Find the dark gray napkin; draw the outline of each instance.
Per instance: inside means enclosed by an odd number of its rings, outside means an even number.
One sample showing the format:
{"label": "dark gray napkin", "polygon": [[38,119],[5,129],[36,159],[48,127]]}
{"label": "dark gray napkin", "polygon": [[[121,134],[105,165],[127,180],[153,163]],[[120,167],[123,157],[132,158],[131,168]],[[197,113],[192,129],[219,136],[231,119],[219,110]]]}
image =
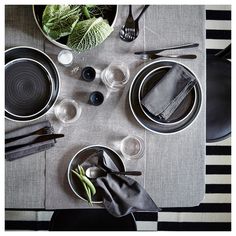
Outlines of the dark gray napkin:
{"label": "dark gray napkin", "polygon": [[[5,158],[7,161],[11,161],[39,152],[44,151],[54,146],[55,145],[55,141],[54,139],[38,143],[30,144],[28,144],[32,142],[39,136],[37,135],[30,135],[26,137],[18,139],[18,140],[5,144],[5,148],[13,147],[11,148],[13,149],[9,151],[5,151]],[[5,139],[13,138],[16,137],[31,133],[40,129],[44,127],[51,127],[51,125],[49,121],[44,121],[39,123],[20,128],[16,130],[5,133]],[[18,145],[22,145],[25,144],[25,146],[21,147],[17,147]],[[14,148],[15,145],[17,148]]]}
{"label": "dark gray napkin", "polygon": [[132,212],[139,211],[152,211],[156,212],[160,209],[156,205],[143,187],[139,183],[132,179],[126,176],[109,174],[110,171],[118,171],[117,167],[113,161],[105,151],[99,151],[88,158],[83,164],[83,166],[85,169],[90,166],[93,165],[99,166],[108,171],[107,175],[93,180],[95,187],[101,191],[103,198],[103,202],[104,206],[110,214],[116,217],[121,217],[126,215]]}
{"label": "dark gray napkin", "polygon": [[163,119],[166,120],[171,116],[178,107],[194,86],[196,83],[196,79],[193,74],[192,74],[186,69],[183,66],[176,64],[173,68],[168,71],[164,76],[144,97],[141,102],[143,106],[147,108],[148,111],[156,116],[158,116]]}

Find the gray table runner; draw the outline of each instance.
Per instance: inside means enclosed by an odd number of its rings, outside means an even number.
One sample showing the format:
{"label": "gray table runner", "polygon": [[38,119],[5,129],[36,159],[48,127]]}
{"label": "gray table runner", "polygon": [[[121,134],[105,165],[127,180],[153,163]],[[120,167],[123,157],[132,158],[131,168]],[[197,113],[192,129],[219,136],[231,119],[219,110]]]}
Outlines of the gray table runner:
{"label": "gray table runner", "polygon": [[[119,39],[118,32],[128,13],[128,6],[119,6],[119,13],[114,32],[103,44],[88,52],[75,55],[75,64],[70,68],[66,68],[57,64],[61,77],[61,90],[59,100],[66,97],[72,97],[82,105],[82,115],[76,123],[62,129],[66,137],[58,141],[55,147],[45,152],[46,160],[43,153],[34,158],[28,157],[10,164],[6,162],[6,208],[40,208],[45,207],[46,209],[87,207],[86,203],[77,199],[69,188],[66,178],[67,165],[75,153],[87,145],[100,144],[109,146],[117,150],[116,144],[125,136],[132,133],[143,138],[146,143],[145,157],[137,161],[125,161],[126,169],[137,169],[143,171],[144,175],[135,179],[144,186],[158,206],[178,207],[198,205],[204,196],[204,179],[205,169],[204,165],[205,149],[205,30],[204,22],[205,16],[204,6],[151,6],[140,21],[140,36],[132,43],[126,43]],[[71,74],[72,67],[89,65],[98,67],[102,69],[115,59],[125,61],[133,73],[141,61],[134,56],[132,52],[147,49],[153,49],[186,43],[195,42],[200,44],[200,48],[192,49],[191,53],[197,53],[198,60],[182,60],[181,62],[190,67],[197,75],[203,88],[204,100],[201,112],[192,126],[180,133],[172,135],[162,135],[154,134],[142,128],[133,117],[129,108],[127,96],[132,77],[123,92],[112,94],[99,108],[87,104],[88,94],[96,89],[105,93],[105,88],[98,79],[91,83],[78,80],[78,74]],[[17,25],[20,32],[16,42],[13,36],[14,30],[10,19],[6,26],[6,47],[18,45],[30,45],[42,49],[43,41],[45,41],[45,51],[55,61],[60,49],[43,39],[32,18],[29,28]],[[15,7],[9,7],[7,17],[20,19],[24,24],[26,16],[18,17],[18,12],[24,12],[30,7],[21,7],[19,11],[14,11],[15,16],[10,15]],[[52,112],[42,119],[49,118],[57,131],[60,127]],[[25,124],[16,124],[7,120],[6,131]],[[143,6],[134,6],[134,16],[140,10]],[[181,50],[183,54],[189,50]],[[15,41],[9,40],[10,35]],[[37,38],[32,40],[32,34]],[[22,170],[16,173],[16,168]]]}

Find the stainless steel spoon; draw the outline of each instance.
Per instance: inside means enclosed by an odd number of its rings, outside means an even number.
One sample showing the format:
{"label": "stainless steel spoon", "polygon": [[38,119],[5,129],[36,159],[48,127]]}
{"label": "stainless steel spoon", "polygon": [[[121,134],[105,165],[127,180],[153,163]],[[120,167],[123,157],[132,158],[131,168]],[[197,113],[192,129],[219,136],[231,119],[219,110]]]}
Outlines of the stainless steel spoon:
{"label": "stainless steel spoon", "polygon": [[96,166],[92,166],[87,169],[85,173],[88,178],[92,179],[104,176],[106,176],[107,173],[111,174],[120,175],[129,175],[138,176],[142,175],[142,172],[138,171],[126,171],[122,172],[118,171],[113,171],[107,172],[104,170]]}

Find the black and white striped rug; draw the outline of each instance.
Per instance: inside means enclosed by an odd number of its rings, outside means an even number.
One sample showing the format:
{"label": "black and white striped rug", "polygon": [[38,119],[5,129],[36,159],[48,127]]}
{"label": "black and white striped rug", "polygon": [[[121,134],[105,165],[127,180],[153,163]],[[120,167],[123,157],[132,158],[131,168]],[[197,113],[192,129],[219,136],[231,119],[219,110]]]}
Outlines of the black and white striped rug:
{"label": "black and white striped rug", "polygon": [[[154,213],[135,213],[138,230],[161,231],[231,231],[231,139],[229,138],[223,141],[215,143],[206,143],[206,193],[203,201],[198,207],[182,208],[164,208],[158,214]],[[231,6],[221,5],[214,6],[206,6],[206,43],[207,53],[215,54],[226,47],[231,43]],[[17,211],[5,210],[5,226],[6,230],[47,230],[51,216],[53,212],[49,211]]]}

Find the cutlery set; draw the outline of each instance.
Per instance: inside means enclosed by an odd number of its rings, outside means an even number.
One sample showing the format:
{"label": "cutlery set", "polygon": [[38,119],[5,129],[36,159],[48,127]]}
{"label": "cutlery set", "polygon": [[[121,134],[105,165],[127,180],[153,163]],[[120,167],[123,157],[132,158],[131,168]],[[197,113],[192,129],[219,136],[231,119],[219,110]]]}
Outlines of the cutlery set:
{"label": "cutlery set", "polygon": [[[150,5],[145,5],[138,17],[134,20],[132,12],[132,5],[129,5],[129,13],[125,23],[122,27],[119,33],[119,35],[122,40],[127,42],[131,42],[137,38],[139,34],[139,25],[138,23],[141,17]],[[194,54],[179,54],[181,55],[175,54],[168,54],[170,55],[158,54],[161,52],[168,50],[191,48],[197,47],[200,45],[196,43],[192,44],[189,44],[178,46],[169,47],[156,50],[139,52],[135,52],[136,55],[140,55],[141,60],[151,60],[164,57],[167,58],[172,58],[191,59],[195,59],[198,57]]]}
{"label": "cutlery set", "polygon": [[[50,140],[54,140],[56,143],[56,139],[64,137],[64,134],[55,134],[54,131],[53,127],[44,127],[32,132],[27,134],[5,139],[5,143],[6,147],[5,148],[5,152],[7,152],[21,148],[25,147],[29,145],[37,144],[38,143],[42,143]],[[32,141],[29,142],[27,138],[26,140],[27,137],[32,137]],[[33,139],[34,135],[36,137]],[[24,144],[24,139],[26,139]]]}

